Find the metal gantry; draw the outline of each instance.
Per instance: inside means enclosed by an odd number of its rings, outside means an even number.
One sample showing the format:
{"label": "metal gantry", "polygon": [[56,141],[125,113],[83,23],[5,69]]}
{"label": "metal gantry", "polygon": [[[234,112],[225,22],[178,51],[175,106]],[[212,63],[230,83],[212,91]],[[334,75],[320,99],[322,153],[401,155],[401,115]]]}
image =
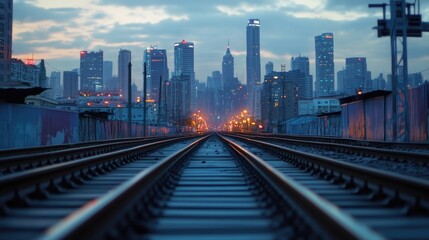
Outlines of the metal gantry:
{"label": "metal gantry", "polygon": [[[409,3],[404,0],[390,0],[390,4],[383,3],[381,4],[369,4],[370,8],[383,8],[383,19],[378,19],[376,28],[374,27],[378,32],[378,37],[390,36],[391,44],[392,98],[392,115],[393,137],[393,141],[410,141],[409,130],[409,118],[408,79],[407,37],[421,37],[423,32],[429,32],[429,22],[422,22],[422,18],[420,12],[420,1],[416,0],[412,3]],[[386,19],[386,6],[390,7],[390,19]],[[403,126],[398,126],[398,119],[403,119]],[[401,40],[402,49],[398,49],[398,40]],[[400,75],[403,81],[400,85],[398,81]],[[399,91],[404,94],[398,95]]]}

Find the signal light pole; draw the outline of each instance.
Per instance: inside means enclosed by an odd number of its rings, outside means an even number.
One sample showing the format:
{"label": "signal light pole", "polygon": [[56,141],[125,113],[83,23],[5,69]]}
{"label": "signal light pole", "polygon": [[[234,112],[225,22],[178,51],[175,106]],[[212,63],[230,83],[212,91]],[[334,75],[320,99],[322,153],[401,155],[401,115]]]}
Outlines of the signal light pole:
{"label": "signal light pole", "polygon": [[[369,4],[369,8],[383,8],[383,19],[379,19],[375,28],[378,33],[378,37],[390,36],[391,42],[391,64],[392,78],[392,111],[393,141],[400,141],[402,140],[406,142],[410,141],[410,133],[408,87],[408,69],[407,46],[407,37],[421,37],[423,32],[429,32],[429,22],[422,22],[420,12],[420,1],[416,0],[412,3],[408,3],[404,0],[390,0],[390,4]],[[400,116],[404,121],[404,128],[402,133],[398,127],[398,119]],[[398,51],[397,40],[398,37],[402,37],[402,51]],[[403,84],[398,86],[398,77],[402,67],[402,74]],[[386,7],[390,5],[390,15],[391,19],[386,19]],[[398,91],[403,91],[403,98],[398,98]],[[402,112],[398,113],[398,109],[403,109]]]}

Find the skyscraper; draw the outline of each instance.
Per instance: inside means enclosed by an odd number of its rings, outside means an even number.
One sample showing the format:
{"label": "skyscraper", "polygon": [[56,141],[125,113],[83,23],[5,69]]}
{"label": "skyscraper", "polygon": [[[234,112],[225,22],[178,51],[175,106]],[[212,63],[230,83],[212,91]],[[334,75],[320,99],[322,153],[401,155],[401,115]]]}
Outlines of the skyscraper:
{"label": "skyscraper", "polygon": [[260,50],[260,23],[259,19],[249,19],[246,30],[246,47],[247,51],[246,56],[246,70],[247,78],[248,98],[249,100],[248,105],[250,109],[251,113],[255,114],[255,106],[254,89],[261,80]]}
{"label": "skyscraper", "polygon": [[119,91],[122,95],[124,100],[128,101],[128,85],[129,75],[128,66],[131,61],[131,51],[123,49],[122,48],[119,52],[118,59],[118,73],[119,87]]}
{"label": "skyscraper", "polygon": [[270,73],[274,71],[274,66],[273,62],[270,61],[266,63],[265,68],[265,75],[269,75]]}
{"label": "skyscraper", "polygon": [[191,77],[191,79],[195,79],[194,62],[194,43],[192,42],[187,42],[186,40],[182,40],[182,41],[174,44],[174,74],[175,76],[186,75]]}
{"label": "skyscraper", "polygon": [[78,70],[76,69],[72,71],[64,71],[63,74],[63,87],[64,97],[67,98],[77,98],[78,94]]}
{"label": "skyscraper", "polygon": [[89,94],[93,94],[97,92],[101,92],[103,88],[103,51],[100,50],[99,52],[94,52],[80,51],[80,91]]}
{"label": "skyscraper", "polygon": [[162,76],[162,81],[164,82],[169,80],[169,72],[167,62],[167,53],[165,49],[158,49],[155,47],[150,47],[145,50],[144,57],[144,61],[147,67],[147,86],[149,98],[154,100],[157,102],[159,101],[160,81]]}
{"label": "skyscraper", "polygon": [[334,41],[332,33],[324,33],[318,36],[315,36],[315,50],[316,60],[315,58],[316,66],[316,85],[315,92],[317,97],[322,96],[331,95],[334,91]]}
{"label": "skyscraper", "polygon": [[116,83],[112,82],[113,72],[113,62],[111,61],[104,61],[103,64],[103,77],[104,89],[109,92],[118,90],[117,81]]}
{"label": "skyscraper", "polygon": [[10,79],[11,62],[12,44],[12,29],[13,23],[12,25],[13,17],[13,0],[0,0],[0,81],[9,81]]}
{"label": "skyscraper", "polygon": [[52,88],[46,92],[50,93],[48,95],[49,98],[54,99],[60,98],[62,96],[61,91],[61,72],[60,72],[55,71],[51,72],[51,75],[49,79],[49,88]]}
{"label": "skyscraper", "polygon": [[304,86],[304,88],[301,92],[304,94],[299,98],[303,99],[311,99],[313,96],[313,85],[312,76],[310,75],[309,66],[309,61],[308,57],[304,57],[300,55],[297,57],[292,57],[291,62],[291,66],[292,70],[298,70],[305,74],[305,78],[303,86]]}
{"label": "skyscraper", "polygon": [[366,85],[367,79],[367,69],[366,58],[359,57],[356,57],[352,58],[346,58],[346,64],[344,80],[344,92],[351,95],[356,94],[357,90],[362,90],[366,91],[368,90]]}
{"label": "skyscraper", "polygon": [[343,67],[343,69],[337,72],[337,92],[340,93],[340,94],[345,92],[345,70]]}
{"label": "skyscraper", "polygon": [[230,48],[229,43],[227,47],[226,53],[223,57],[222,66],[222,86],[226,93],[232,90],[234,79],[234,59],[230,51]]}
{"label": "skyscraper", "polygon": [[[196,110],[196,85],[195,81],[194,60],[194,42],[188,42],[185,40],[183,40],[174,44],[174,75],[177,79],[181,79],[183,90],[180,94],[189,94],[186,96],[182,96],[182,100],[183,99],[189,98],[189,103],[190,109],[182,109],[182,113],[191,113],[191,111]],[[189,92],[188,87],[186,82],[189,82]]]}

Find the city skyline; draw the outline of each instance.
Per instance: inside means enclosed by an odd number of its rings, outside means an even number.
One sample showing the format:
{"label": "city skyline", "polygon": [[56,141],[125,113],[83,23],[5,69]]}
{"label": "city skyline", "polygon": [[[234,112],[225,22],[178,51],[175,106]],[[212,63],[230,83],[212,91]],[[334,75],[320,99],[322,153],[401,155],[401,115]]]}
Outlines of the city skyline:
{"label": "city skyline", "polygon": [[[231,52],[235,59],[235,74],[242,83],[246,83],[246,34],[245,29],[248,19],[257,18],[261,20],[261,67],[269,61],[274,62],[274,70],[280,70],[280,64],[286,64],[287,70],[291,69],[290,62],[291,58],[300,54],[310,59],[310,74],[315,75],[315,65],[314,36],[331,31],[335,37],[335,73],[344,67],[345,58],[361,56],[367,58],[368,69],[377,77],[379,73],[390,74],[390,38],[378,38],[375,30],[371,29],[381,15],[381,9],[368,9],[368,3],[380,3],[384,1],[302,1],[288,0],[236,3],[228,5],[229,1],[212,1],[208,3],[193,2],[187,9],[188,4],[175,4],[171,1],[165,1],[161,4],[154,1],[136,1],[94,0],[69,2],[40,0],[16,0],[14,4],[14,32],[12,56],[25,60],[33,55],[35,59],[45,59],[48,75],[53,71],[68,71],[79,67],[79,52],[83,50],[92,51],[103,50],[105,60],[114,60],[113,68],[117,70],[116,53],[122,48],[129,49],[133,55],[133,80],[141,90],[143,53],[147,47],[156,46],[167,50],[169,68],[173,69],[174,43],[185,39],[195,43],[195,65],[196,79],[203,81],[214,71],[221,70],[221,60],[229,40]],[[410,73],[425,70],[429,67],[429,47],[424,40],[428,33],[424,33],[423,38],[409,39],[409,55]],[[421,2],[421,12],[424,22],[429,18],[429,3]],[[429,71],[424,71],[423,75],[424,79],[429,79]]]}

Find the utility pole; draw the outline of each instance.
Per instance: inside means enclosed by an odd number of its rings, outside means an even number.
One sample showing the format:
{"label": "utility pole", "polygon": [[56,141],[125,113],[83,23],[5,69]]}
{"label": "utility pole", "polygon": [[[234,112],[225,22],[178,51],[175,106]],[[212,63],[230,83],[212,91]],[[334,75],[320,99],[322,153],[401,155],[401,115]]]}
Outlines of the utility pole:
{"label": "utility pole", "polygon": [[132,65],[131,62],[129,62],[128,67],[128,137],[132,138],[132,100],[131,83],[131,69]]}
{"label": "utility pole", "polygon": [[[408,69],[407,46],[407,37],[422,37],[422,32],[429,32],[429,22],[422,22],[422,18],[420,14],[420,1],[416,0],[412,3],[408,3],[404,0],[390,0],[390,4],[369,4],[369,8],[383,8],[383,19],[378,19],[376,29],[378,33],[378,37],[390,36],[391,44],[391,58],[392,80],[392,111],[393,141],[400,141],[402,140],[406,142],[410,141],[409,105],[408,92]],[[397,40],[402,36],[402,51],[398,51]],[[390,5],[390,15],[391,19],[386,19],[386,7]],[[403,82],[400,86],[398,83],[398,78],[400,75],[400,69],[402,69],[402,76]],[[403,129],[401,126],[399,119],[403,119]],[[402,97],[398,97],[399,92],[403,93]]]}
{"label": "utility pole", "polygon": [[145,61],[144,65],[143,76],[143,95],[144,93],[143,100],[143,112],[144,110],[143,118],[144,136],[145,138],[147,134],[146,134],[147,116],[147,105],[146,101],[147,97],[147,72],[146,67],[147,69],[146,63]]}
{"label": "utility pole", "polygon": [[161,117],[162,103],[161,105],[162,99],[161,97],[162,93],[162,75],[160,75],[159,85],[158,96],[158,111],[157,124],[159,128],[161,124],[159,124],[163,121],[161,121]]}

